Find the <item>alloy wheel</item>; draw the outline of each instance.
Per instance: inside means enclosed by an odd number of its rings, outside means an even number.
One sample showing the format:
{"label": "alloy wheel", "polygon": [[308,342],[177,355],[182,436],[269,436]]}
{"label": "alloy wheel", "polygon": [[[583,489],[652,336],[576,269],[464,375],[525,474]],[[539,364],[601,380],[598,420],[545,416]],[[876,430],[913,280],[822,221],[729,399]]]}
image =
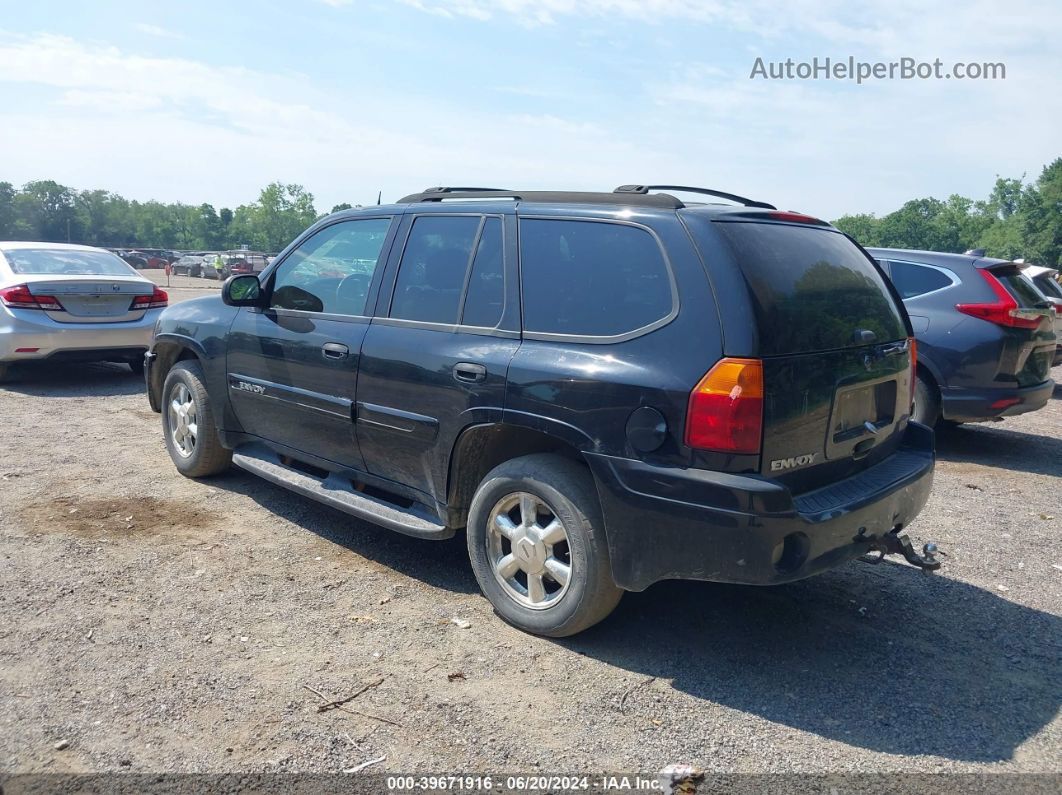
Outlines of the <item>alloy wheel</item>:
{"label": "alloy wheel", "polygon": [[507,595],[519,604],[532,609],[546,609],[556,604],[566,593],[572,578],[572,563],[568,535],[562,522],[545,500],[526,492],[516,492],[505,496],[496,503],[489,516],[486,538],[488,557],[495,577]]}

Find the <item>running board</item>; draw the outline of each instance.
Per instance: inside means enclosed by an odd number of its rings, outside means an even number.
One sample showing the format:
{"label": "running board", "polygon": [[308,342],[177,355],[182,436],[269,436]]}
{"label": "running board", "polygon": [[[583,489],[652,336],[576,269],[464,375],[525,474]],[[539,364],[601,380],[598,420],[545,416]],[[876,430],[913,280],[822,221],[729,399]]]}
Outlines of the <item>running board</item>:
{"label": "running board", "polygon": [[233,453],[232,462],[237,466],[268,481],[351,515],[407,535],[425,539],[440,540],[452,537],[455,531],[441,523],[426,507],[415,505],[409,508],[403,508],[357,491],[350,480],[333,472],[323,479],[317,478],[280,463],[270,449],[257,444],[240,448]]}

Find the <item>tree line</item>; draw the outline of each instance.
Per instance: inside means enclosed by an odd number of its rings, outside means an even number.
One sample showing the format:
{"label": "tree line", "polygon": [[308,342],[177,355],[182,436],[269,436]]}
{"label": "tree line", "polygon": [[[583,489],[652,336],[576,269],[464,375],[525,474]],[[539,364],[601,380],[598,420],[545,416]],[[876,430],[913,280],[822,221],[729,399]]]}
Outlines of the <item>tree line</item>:
{"label": "tree line", "polygon": [[[297,184],[271,183],[261,190],[257,201],[232,209],[204,203],[199,205],[130,200],[106,190],[76,190],[48,179],[16,187],[0,181],[0,239],[72,242],[108,247],[146,247],[188,250],[220,250],[248,246],[255,250],[277,252],[318,218],[313,195]],[[880,217],[870,214],[844,215],[833,223],[864,245],[955,252],[983,247],[989,256],[1029,261],[1052,266],[1062,265],[1062,157],[1046,166],[1036,180],[1028,183],[1022,178],[998,178],[987,199],[978,201],[954,194],[947,199],[925,198],[908,201],[900,209]],[[332,207],[332,212],[351,207],[348,203]]]}
{"label": "tree line", "polygon": [[[134,248],[143,247],[186,250],[223,250],[247,246],[254,250],[277,252],[320,216],[314,206],[314,197],[300,185],[274,182],[262,189],[256,201],[232,209],[225,207],[218,209],[208,203],[196,205],[130,200],[107,190],[77,190],[50,180],[38,180],[16,189],[11,183],[0,181],[0,240],[38,240],[50,242],[70,242],[111,248]],[[348,203],[335,206],[332,211],[351,208]]]}
{"label": "tree line", "polygon": [[925,198],[908,201],[900,209],[880,217],[870,214],[844,215],[833,223],[864,245],[961,253],[966,250],[983,248],[988,256],[1011,260],[1022,258],[1029,262],[1052,266],[1062,265],[1062,157],[1046,166],[1035,181],[1028,183],[1022,178],[998,178],[987,199],[977,201],[958,195],[952,195],[946,200]]}

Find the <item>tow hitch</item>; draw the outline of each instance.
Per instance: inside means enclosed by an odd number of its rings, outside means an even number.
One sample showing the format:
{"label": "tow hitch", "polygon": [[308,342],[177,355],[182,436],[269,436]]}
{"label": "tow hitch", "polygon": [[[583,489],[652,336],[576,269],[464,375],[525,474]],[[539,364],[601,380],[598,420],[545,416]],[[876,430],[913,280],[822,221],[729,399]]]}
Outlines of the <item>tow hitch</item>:
{"label": "tow hitch", "polygon": [[[942,564],[936,555],[945,555],[939,551],[936,544],[930,542],[923,545],[922,554],[916,552],[909,537],[900,535],[898,531],[893,531],[880,538],[871,542],[869,553],[859,558],[867,563],[876,564],[880,563],[886,555],[899,554],[910,564],[928,573],[938,570]],[[877,557],[872,553],[878,552]]]}

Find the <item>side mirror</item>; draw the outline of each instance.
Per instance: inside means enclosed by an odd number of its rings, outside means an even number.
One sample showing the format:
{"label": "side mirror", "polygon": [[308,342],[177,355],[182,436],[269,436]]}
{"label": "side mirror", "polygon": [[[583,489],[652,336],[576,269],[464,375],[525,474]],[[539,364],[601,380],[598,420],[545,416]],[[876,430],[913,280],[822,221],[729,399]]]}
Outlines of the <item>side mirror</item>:
{"label": "side mirror", "polygon": [[256,307],[261,305],[263,294],[261,285],[256,275],[247,274],[231,276],[225,281],[222,287],[222,298],[224,303],[231,306],[245,306]]}

